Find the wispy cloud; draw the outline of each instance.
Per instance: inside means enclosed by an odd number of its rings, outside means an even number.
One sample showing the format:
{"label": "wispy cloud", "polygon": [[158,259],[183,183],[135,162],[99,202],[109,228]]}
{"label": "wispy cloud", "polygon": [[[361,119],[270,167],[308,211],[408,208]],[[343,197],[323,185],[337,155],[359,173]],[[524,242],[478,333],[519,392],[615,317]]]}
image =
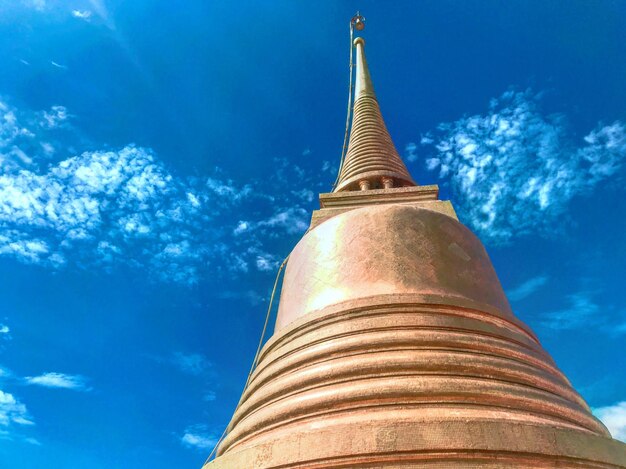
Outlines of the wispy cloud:
{"label": "wispy cloud", "polygon": [[409,142],[405,147],[405,157],[408,162],[413,162],[417,161],[418,156],[417,153],[417,149],[418,149],[417,145],[413,142]]}
{"label": "wispy cloud", "polygon": [[242,199],[247,189],[238,190],[229,181],[220,185],[216,179],[210,179],[208,192],[198,183],[192,184],[173,177],[150,151],[134,147],[126,147],[116,152],[87,152],[62,161],[42,173],[26,169],[0,176],[0,220],[5,225],[0,231],[0,255],[10,255],[24,262],[60,267],[70,259],[78,257],[83,264],[108,266],[120,263],[142,266],[158,278],[193,284],[198,279],[199,269],[224,250],[215,241],[218,231],[199,236],[202,226],[216,214],[216,197],[225,207]]}
{"label": "wispy cloud", "polygon": [[46,9],[47,5],[46,0],[23,0],[23,4],[38,11],[43,11]]}
{"label": "wispy cloud", "polygon": [[0,219],[6,228],[0,231],[0,254],[10,254],[26,262],[59,265],[64,264],[69,251],[80,253],[83,258],[92,257],[95,263],[110,263],[115,256],[121,256],[135,243],[145,239],[159,241],[149,260],[159,265],[179,261],[192,254],[186,250],[184,231],[186,227],[185,218],[197,210],[172,182],[172,178],[149,152],[132,147],[127,147],[118,152],[92,152],[69,158],[51,167],[44,173],[27,170],[0,175]]}
{"label": "wispy cloud", "polygon": [[261,271],[273,271],[279,266],[279,261],[273,256],[266,254],[264,255],[258,255],[256,259],[256,267]]}
{"label": "wispy cloud", "polygon": [[51,60],[50,63],[52,65],[57,68],[65,70],[69,68],[68,67],[57,62]]}
{"label": "wispy cloud", "polygon": [[557,330],[574,329],[584,327],[599,325],[604,319],[599,316],[600,306],[593,300],[591,292],[580,292],[567,296],[568,306],[562,309],[549,312],[543,313],[541,323],[545,327]]}
{"label": "wispy cloud", "polygon": [[9,429],[13,424],[22,425],[35,425],[25,405],[18,400],[13,394],[0,390],[0,437],[1,439],[4,431],[4,436],[8,436]]}
{"label": "wispy cloud", "polygon": [[267,227],[272,228],[283,228],[287,233],[294,234],[303,233],[308,228],[309,222],[309,213],[301,207],[292,207],[285,209],[279,209],[267,219],[258,222],[252,227],[257,228],[263,228]]}
{"label": "wispy cloud", "polygon": [[202,354],[193,353],[189,354],[180,352],[175,352],[171,361],[182,372],[195,376],[200,376],[206,373],[212,366],[211,362]]}
{"label": "wispy cloud", "polygon": [[62,373],[53,372],[49,372],[36,376],[23,378],[27,384],[40,386],[50,388],[70,389],[80,391],[88,391],[91,389],[86,386],[86,380],[83,376],[77,375],[70,375]]}
{"label": "wispy cloud", "polygon": [[322,164],[321,171],[326,173],[330,175],[336,175],[338,168],[326,160],[322,162]]}
{"label": "wispy cloud", "polygon": [[50,129],[55,129],[65,124],[69,117],[70,117],[65,106],[55,105],[48,110],[43,111],[39,114],[41,117],[40,125],[45,128]]}
{"label": "wispy cloud", "polygon": [[[36,425],[26,406],[15,395],[0,389],[0,439],[17,440],[28,444],[37,445],[41,444],[36,438],[26,435],[23,431],[25,427],[30,427]],[[87,386],[87,380],[84,376],[53,372],[49,372],[34,376],[22,377],[14,374],[10,369],[0,366],[0,384],[5,383],[20,386],[37,386],[52,389],[65,389],[84,392],[91,391],[91,388]],[[3,333],[8,334],[10,329],[6,326],[0,326]]]}
{"label": "wispy cloud", "polygon": [[249,184],[242,187],[236,187],[232,180],[221,180],[210,177],[206,181],[206,186],[209,191],[218,196],[226,202],[239,201],[249,196],[252,192],[252,188]]}
{"label": "wispy cloud", "polygon": [[311,190],[307,189],[301,189],[299,190],[291,191],[291,194],[295,196],[301,200],[307,202],[311,202],[313,201],[315,197],[315,193]]}
{"label": "wispy cloud", "polygon": [[595,408],[593,411],[594,415],[600,419],[606,426],[609,430],[613,438],[626,442],[626,401],[622,401],[610,406]]}
{"label": "wispy cloud", "polygon": [[425,136],[420,143],[431,151],[425,162],[427,169],[433,171],[437,170],[442,178],[448,178],[456,195],[455,201],[463,217],[483,238],[495,243],[505,243],[515,235],[537,233],[546,235],[554,232],[555,220],[566,212],[569,203],[574,196],[590,192],[602,181],[613,176],[623,168],[626,157],[626,126],[618,121],[608,125],[600,124],[577,143],[569,132],[565,116],[561,114],[546,115],[541,111],[540,96],[528,90],[523,92],[509,91],[491,102],[487,113],[463,118],[455,122],[440,124],[437,130]]}
{"label": "wispy cloud", "polygon": [[[3,346],[12,339],[10,327],[6,324],[0,323],[0,351],[5,347]],[[4,369],[0,365],[0,378],[7,374]]]}
{"label": "wispy cloud", "polygon": [[183,435],[180,439],[181,443],[186,447],[201,450],[210,450],[218,443],[219,436],[209,431],[205,425],[192,425],[194,426],[187,427]]}
{"label": "wispy cloud", "polygon": [[[603,340],[612,340],[619,341],[626,333],[626,312],[620,304],[613,301],[606,290],[599,284],[595,284],[593,278],[581,278],[581,290],[564,296],[561,307],[546,311],[540,311],[535,315],[541,327],[555,331],[567,331],[574,330],[594,333]],[[591,387],[601,387],[600,383]],[[597,390],[593,390],[594,394],[598,394]]]}
{"label": "wispy cloud", "polygon": [[[21,441],[30,444],[40,444],[36,439],[24,434],[25,428],[34,427],[35,423],[26,406],[13,394],[0,389],[0,440]],[[3,381],[12,379],[13,375],[10,370],[0,367],[0,380]]]}
{"label": "wispy cloud", "polygon": [[247,301],[250,305],[255,306],[259,304],[265,300],[263,296],[257,292],[253,290],[234,291],[232,290],[223,290],[216,292],[216,297],[220,299],[235,300],[243,300]]}
{"label": "wispy cloud", "polygon": [[74,9],[71,13],[73,17],[87,21],[91,18],[92,14],[92,12],[88,10],[78,10]]}
{"label": "wispy cloud", "polygon": [[543,286],[547,284],[549,279],[546,275],[541,275],[529,279],[516,287],[512,289],[507,291],[507,296],[510,301],[519,301],[533,294]]}

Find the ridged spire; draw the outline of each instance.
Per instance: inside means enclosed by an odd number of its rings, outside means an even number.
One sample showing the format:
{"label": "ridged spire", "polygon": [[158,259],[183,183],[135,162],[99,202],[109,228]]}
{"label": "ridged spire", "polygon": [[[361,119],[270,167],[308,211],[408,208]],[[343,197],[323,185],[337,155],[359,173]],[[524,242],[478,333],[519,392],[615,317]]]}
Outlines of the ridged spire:
{"label": "ridged spire", "polygon": [[353,111],[353,118],[347,154],[343,163],[337,185],[333,192],[409,186],[416,186],[400,157],[386,128],[374,91],[364,52],[364,38],[355,38],[354,45],[356,49],[356,70],[355,99]]}

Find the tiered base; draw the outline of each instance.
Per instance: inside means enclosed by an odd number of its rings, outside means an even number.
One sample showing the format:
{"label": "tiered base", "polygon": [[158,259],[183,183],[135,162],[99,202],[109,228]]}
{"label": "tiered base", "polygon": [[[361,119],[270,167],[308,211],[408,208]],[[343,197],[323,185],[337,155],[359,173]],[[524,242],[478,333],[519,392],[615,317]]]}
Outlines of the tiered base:
{"label": "tiered base", "polygon": [[330,307],[299,319],[281,330],[265,345],[258,368],[233,417],[228,434],[220,446],[217,459],[209,463],[205,469],[304,468],[406,468],[413,467],[446,468],[626,468],[626,445],[611,439],[603,425],[591,415],[588,408],[525,325],[514,319],[503,319],[500,313],[487,305],[435,295],[381,295]]}

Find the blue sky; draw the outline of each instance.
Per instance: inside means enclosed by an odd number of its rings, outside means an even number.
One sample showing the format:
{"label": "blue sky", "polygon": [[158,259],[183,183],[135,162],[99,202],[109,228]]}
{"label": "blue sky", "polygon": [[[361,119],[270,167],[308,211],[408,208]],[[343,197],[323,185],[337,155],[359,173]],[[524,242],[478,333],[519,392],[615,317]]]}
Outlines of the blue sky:
{"label": "blue sky", "polygon": [[381,108],[391,134],[417,182],[440,185],[442,199],[451,198],[462,220],[483,239],[516,314],[534,329],[553,358],[617,438],[626,439],[626,369],[622,364],[626,338],[626,303],[623,293],[626,266],[626,4],[616,1],[524,2],[329,2],[129,1],[83,0],[0,0],[0,347],[0,467],[65,468],[200,467],[233,412],[254,355],[276,269],[305,230],[318,193],[328,191],[335,177],[342,143],[347,95],[348,20],[359,8],[367,18],[367,53]]}

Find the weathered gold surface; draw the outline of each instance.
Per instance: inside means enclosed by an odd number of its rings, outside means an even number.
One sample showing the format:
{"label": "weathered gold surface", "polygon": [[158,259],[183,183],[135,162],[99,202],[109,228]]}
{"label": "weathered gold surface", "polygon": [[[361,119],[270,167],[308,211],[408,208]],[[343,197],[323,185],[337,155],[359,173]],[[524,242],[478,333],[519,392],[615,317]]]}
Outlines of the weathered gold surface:
{"label": "weathered gold surface", "polygon": [[353,111],[353,118],[348,149],[335,192],[360,190],[360,181],[367,181],[371,190],[383,187],[383,178],[388,178],[392,180],[394,186],[415,186],[414,182],[397,152],[382,117],[374,91],[363,49],[364,45],[362,38],[355,39],[357,61],[356,66],[355,101]]}

